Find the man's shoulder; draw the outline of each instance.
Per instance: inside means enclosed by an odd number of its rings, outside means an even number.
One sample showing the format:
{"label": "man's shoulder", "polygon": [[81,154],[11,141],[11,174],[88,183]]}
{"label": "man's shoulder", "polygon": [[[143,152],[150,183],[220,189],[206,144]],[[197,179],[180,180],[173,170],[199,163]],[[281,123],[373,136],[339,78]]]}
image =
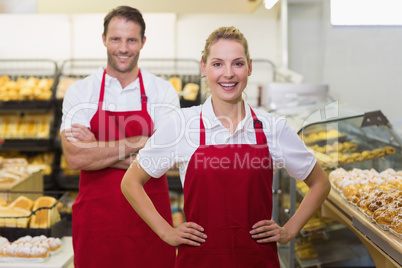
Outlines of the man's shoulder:
{"label": "man's shoulder", "polygon": [[149,72],[146,70],[142,68],[141,69],[141,74],[145,83],[155,83],[161,85],[165,85],[167,86],[171,84],[166,80],[154,74]]}

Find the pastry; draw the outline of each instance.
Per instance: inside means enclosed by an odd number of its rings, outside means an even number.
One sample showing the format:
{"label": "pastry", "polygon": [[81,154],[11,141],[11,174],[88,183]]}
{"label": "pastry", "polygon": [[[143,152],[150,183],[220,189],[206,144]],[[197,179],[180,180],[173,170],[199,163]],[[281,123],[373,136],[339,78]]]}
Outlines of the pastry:
{"label": "pastry", "polygon": [[42,196],[37,199],[34,204],[33,208],[33,212],[32,218],[30,224],[30,228],[48,228],[52,225],[60,220],[60,215],[55,205],[57,201],[54,197],[46,196]]}
{"label": "pastry", "polygon": [[8,206],[11,208],[15,208],[16,207],[21,208],[26,210],[31,211],[34,203],[32,200],[24,196],[20,196]]}
{"label": "pastry", "polygon": [[390,225],[394,217],[398,215],[399,210],[397,209],[386,209],[376,218],[376,222],[382,225]]}
{"label": "pastry", "polygon": [[392,221],[389,227],[391,229],[400,234],[402,234],[402,215],[400,214],[396,216],[395,216]]}
{"label": "pastry", "polygon": [[381,157],[385,155],[385,150],[381,149],[375,149],[373,150],[372,151],[372,152],[376,158],[377,158]]}
{"label": "pastry", "polygon": [[167,80],[171,83],[177,92],[177,93],[181,93],[182,89],[182,80],[178,77],[172,77]]}
{"label": "pastry", "polygon": [[191,101],[197,100],[195,99],[197,98],[200,86],[198,84],[192,83],[188,83],[184,86],[183,91],[183,99]]}
{"label": "pastry", "polygon": [[318,257],[318,253],[316,251],[312,246],[310,243],[301,243],[303,244],[295,245],[295,252],[298,258],[302,260],[316,258]]}
{"label": "pastry", "polygon": [[27,228],[30,217],[31,211],[30,211],[16,207],[12,208],[6,207],[0,207],[0,227],[12,227]]}
{"label": "pastry", "polygon": [[394,147],[388,146],[382,148],[385,152],[385,154],[390,155],[395,154],[396,151]]}

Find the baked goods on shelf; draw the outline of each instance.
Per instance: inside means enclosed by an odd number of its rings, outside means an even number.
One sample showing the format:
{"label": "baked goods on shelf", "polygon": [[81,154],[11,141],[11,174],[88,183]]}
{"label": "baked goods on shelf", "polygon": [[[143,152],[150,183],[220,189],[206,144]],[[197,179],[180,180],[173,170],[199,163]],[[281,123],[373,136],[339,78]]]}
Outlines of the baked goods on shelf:
{"label": "baked goods on shelf", "polygon": [[68,88],[75,82],[79,80],[79,78],[65,77],[61,77],[60,80],[57,85],[56,96],[57,99],[63,99]]}
{"label": "baked goods on shelf", "polygon": [[8,207],[11,208],[20,208],[24,209],[28,211],[31,211],[34,204],[34,201],[33,201],[29,198],[25,196],[21,195],[11,203]]}
{"label": "baked goods on shelf", "polygon": [[200,87],[198,84],[192,83],[186,83],[183,89],[183,99],[186,100],[191,101],[195,101],[198,95],[198,94]]}
{"label": "baked goods on shelf", "polygon": [[28,164],[26,159],[22,158],[3,158],[2,164],[2,168],[0,168],[0,183],[13,183],[13,182],[21,180],[28,177],[31,174],[28,170]]}
{"label": "baked goods on shelf", "polygon": [[4,114],[0,116],[0,136],[4,139],[45,139],[49,138],[50,134],[50,130],[54,115],[50,113],[42,114],[44,113],[35,114],[33,113],[28,115],[10,114]]}
{"label": "baked goods on shelf", "polygon": [[6,204],[2,198],[4,205],[0,207],[0,227],[19,228],[36,228],[47,229],[49,228],[61,220],[59,209],[61,207],[55,198],[51,196],[40,196],[33,200],[23,194]]}
{"label": "baked goods on shelf", "polygon": [[0,227],[10,227],[23,228],[27,228],[30,219],[31,211],[16,207],[12,208],[8,207],[0,207]]}
{"label": "baked goods on shelf", "polygon": [[324,141],[333,140],[346,137],[345,136],[345,134],[343,134],[337,130],[333,129],[332,129],[328,131],[322,131],[315,133],[314,132],[307,135],[301,135],[302,140],[308,145],[310,145],[318,143]]}
{"label": "baked goods on shelf", "polygon": [[367,170],[353,169],[349,171],[339,168],[329,173],[329,178],[333,186],[341,193],[344,198],[348,200],[374,222],[379,225],[382,229],[387,230],[392,227],[394,233],[402,230],[395,227],[400,223],[396,223],[402,218],[402,171],[396,171],[392,169],[387,169],[379,173],[375,169]]}
{"label": "baked goods on shelf", "polygon": [[[366,160],[382,157],[386,155],[391,155],[395,153],[395,148],[388,146],[371,150],[365,150],[361,152],[356,152],[358,149],[358,145],[354,143],[348,142],[342,144],[348,144],[348,149],[343,149],[346,147],[338,147],[343,143],[339,143],[335,142],[336,146],[334,145],[326,145],[322,147],[315,145],[308,147],[312,149],[317,159],[322,166],[327,167],[336,167],[340,165],[349,164]],[[337,151],[333,148],[344,148]]]}
{"label": "baked goods on shelf", "polygon": [[168,80],[173,86],[177,92],[178,93],[180,94],[182,91],[182,80],[178,77],[174,77],[176,76],[169,78]]}
{"label": "baked goods on shelf", "polygon": [[317,252],[314,248],[311,243],[307,242],[302,242],[304,243],[296,244],[295,247],[295,252],[297,257],[301,260],[311,259],[319,257]]}
{"label": "baked goods on shelf", "polygon": [[20,77],[15,81],[11,80],[9,76],[4,75],[0,77],[0,101],[5,101],[28,100],[48,100],[52,97],[53,93],[51,89],[54,81],[52,78],[40,78],[32,77],[26,78]]}
{"label": "baked goods on shelf", "polygon": [[9,158],[9,159],[13,158],[26,159],[28,165],[30,165],[41,166],[42,172],[43,175],[47,175],[51,174],[52,170],[52,165],[54,161],[54,152],[44,152],[39,153],[35,152],[29,153],[23,153],[15,151],[7,151],[5,152],[1,152],[0,155],[6,159]]}
{"label": "baked goods on shelf", "polygon": [[397,215],[397,216],[393,218],[391,223],[389,227],[391,229],[397,233],[401,235],[402,235],[402,215],[400,214]]}
{"label": "baked goods on shelf", "polygon": [[58,209],[55,205],[57,201],[54,197],[48,196],[44,196],[37,198],[32,209],[34,213],[30,222],[30,228],[48,228],[60,220],[60,215]]}

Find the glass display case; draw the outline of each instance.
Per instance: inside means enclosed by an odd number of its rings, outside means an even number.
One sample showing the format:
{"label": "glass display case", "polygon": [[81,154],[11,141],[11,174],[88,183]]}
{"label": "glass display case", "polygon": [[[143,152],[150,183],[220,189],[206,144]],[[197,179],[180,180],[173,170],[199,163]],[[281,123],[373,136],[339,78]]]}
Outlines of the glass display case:
{"label": "glass display case", "polygon": [[[379,188],[387,195],[389,188],[396,192],[395,196],[402,197],[402,169],[402,142],[381,110],[347,116],[337,117],[305,124],[297,132],[306,145],[315,155],[318,161],[330,177],[339,172],[346,172],[349,179],[341,182],[346,185],[355,190],[354,194],[369,190],[368,185]],[[394,235],[377,224],[374,220],[363,213],[361,208],[346,198],[343,192],[337,186],[332,185],[331,192],[323,206],[303,228],[297,237],[290,244],[278,247],[282,263],[288,267],[320,267],[325,264],[356,259],[362,260],[369,253],[369,261],[374,262],[376,267],[384,267],[388,265],[398,267],[402,264],[402,257],[401,253],[402,241],[398,235]],[[304,182],[297,182],[283,169],[276,173],[273,188],[275,200],[273,217],[281,226],[293,215],[308,189]],[[388,173],[393,178],[387,179],[384,173]],[[348,188],[349,193],[353,192]]]}

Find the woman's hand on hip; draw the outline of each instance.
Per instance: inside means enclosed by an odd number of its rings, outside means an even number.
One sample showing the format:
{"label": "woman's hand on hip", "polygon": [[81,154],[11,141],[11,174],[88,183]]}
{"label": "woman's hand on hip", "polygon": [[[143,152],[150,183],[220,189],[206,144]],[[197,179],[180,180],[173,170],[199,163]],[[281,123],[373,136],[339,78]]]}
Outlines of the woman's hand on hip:
{"label": "woman's hand on hip", "polygon": [[277,242],[281,244],[285,244],[287,243],[292,239],[289,233],[285,228],[281,227],[272,220],[262,220],[253,225],[251,232],[250,230],[251,237],[257,241],[259,243],[264,243]]}
{"label": "woman's hand on hip", "polygon": [[163,239],[165,242],[173,246],[177,246],[181,244],[184,244],[192,246],[199,246],[206,241],[207,235],[203,233],[204,229],[199,225],[193,222],[185,222],[176,228],[172,228],[168,233],[166,233]]}

